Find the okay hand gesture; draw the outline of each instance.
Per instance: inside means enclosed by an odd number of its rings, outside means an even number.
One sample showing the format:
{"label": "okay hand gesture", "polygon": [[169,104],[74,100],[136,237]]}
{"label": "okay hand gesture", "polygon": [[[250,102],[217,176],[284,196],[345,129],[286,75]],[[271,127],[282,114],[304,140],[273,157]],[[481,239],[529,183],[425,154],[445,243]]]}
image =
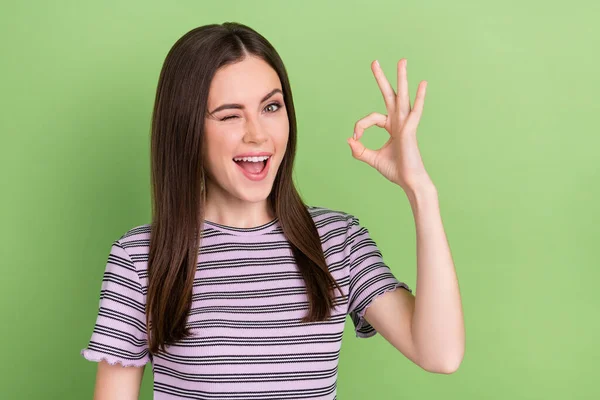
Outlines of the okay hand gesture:
{"label": "okay hand gesture", "polygon": [[[425,185],[434,185],[424,167],[417,143],[417,129],[423,110],[427,81],[421,81],[418,87],[414,107],[411,108],[408,88],[406,59],[401,59],[397,66],[397,94],[392,88],[378,62],[374,61],[371,65],[372,70],[383,95],[387,111],[387,115],[374,112],[356,122],[354,130],[354,137],[347,140],[351,148],[353,157],[373,167],[389,180],[399,185],[405,190],[414,190]],[[378,150],[367,149],[360,141],[365,129],[374,125],[384,128],[389,134],[389,140]]]}

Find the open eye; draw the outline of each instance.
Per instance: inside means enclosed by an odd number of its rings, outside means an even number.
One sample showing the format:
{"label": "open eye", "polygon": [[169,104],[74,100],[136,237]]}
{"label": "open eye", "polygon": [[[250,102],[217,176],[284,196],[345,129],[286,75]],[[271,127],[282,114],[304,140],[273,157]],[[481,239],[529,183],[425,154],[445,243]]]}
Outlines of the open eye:
{"label": "open eye", "polygon": [[281,104],[278,102],[275,102],[271,103],[264,108],[266,109],[272,106],[276,106],[277,107],[274,111],[270,111],[273,113],[277,111],[281,108]]}

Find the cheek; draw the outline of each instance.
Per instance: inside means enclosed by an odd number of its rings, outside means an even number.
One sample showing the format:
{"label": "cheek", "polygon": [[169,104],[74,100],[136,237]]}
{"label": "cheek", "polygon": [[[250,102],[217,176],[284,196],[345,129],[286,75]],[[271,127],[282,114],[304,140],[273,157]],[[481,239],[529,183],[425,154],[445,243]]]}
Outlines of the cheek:
{"label": "cheek", "polygon": [[278,142],[277,145],[282,153],[282,154],[285,153],[286,148],[287,146],[289,135],[287,128],[278,138],[277,141]]}
{"label": "cheek", "polygon": [[223,164],[229,161],[237,146],[236,135],[230,128],[228,129],[212,129],[205,131],[204,145],[205,165],[213,174],[219,175],[219,171],[223,172]]}
{"label": "cheek", "polygon": [[273,133],[273,138],[277,146],[282,148],[277,150],[282,150],[286,147],[289,135],[289,121],[286,114],[284,113],[281,118],[278,119],[276,128],[273,130],[274,134]]}

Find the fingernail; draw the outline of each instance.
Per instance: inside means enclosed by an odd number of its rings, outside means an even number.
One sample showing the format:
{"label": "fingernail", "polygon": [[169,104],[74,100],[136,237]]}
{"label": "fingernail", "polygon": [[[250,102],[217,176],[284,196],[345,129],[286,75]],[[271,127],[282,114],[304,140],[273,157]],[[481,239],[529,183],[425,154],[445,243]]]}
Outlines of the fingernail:
{"label": "fingernail", "polygon": [[375,63],[378,65],[376,66],[380,66],[379,61],[377,60],[375,60]]}
{"label": "fingernail", "polygon": [[356,140],[357,136],[355,132],[353,135],[353,139]]}

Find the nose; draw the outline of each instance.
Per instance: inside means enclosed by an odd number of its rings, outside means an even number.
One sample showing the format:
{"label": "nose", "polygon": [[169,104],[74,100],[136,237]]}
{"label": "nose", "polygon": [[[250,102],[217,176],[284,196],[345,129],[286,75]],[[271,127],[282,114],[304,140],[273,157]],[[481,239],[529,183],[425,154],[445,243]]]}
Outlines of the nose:
{"label": "nose", "polygon": [[251,118],[246,118],[245,133],[242,140],[246,143],[257,143],[261,144],[267,140],[267,135],[264,130],[257,121]]}

